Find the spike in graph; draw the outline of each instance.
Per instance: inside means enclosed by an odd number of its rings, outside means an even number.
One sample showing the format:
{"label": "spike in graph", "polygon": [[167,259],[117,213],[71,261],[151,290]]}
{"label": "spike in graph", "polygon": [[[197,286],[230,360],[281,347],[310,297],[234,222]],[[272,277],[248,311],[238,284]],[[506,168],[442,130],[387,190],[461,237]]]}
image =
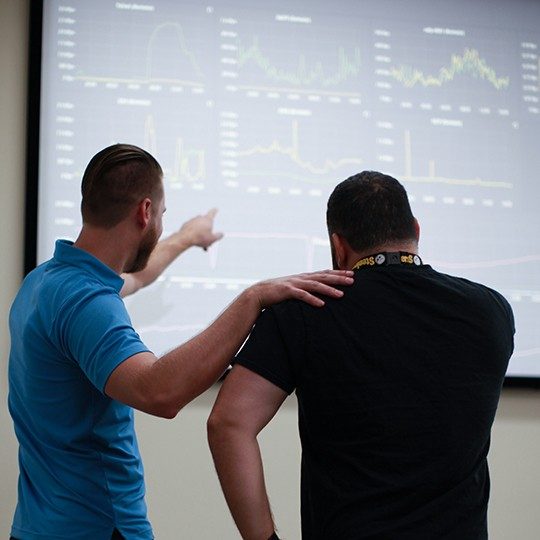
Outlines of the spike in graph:
{"label": "spike in graph", "polygon": [[291,146],[284,146],[277,140],[272,141],[268,146],[255,146],[249,149],[237,151],[236,156],[251,156],[259,154],[271,154],[275,153],[287,156],[292,161],[299,167],[314,175],[322,175],[350,164],[359,165],[363,163],[362,159],[358,158],[344,158],[334,161],[327,158],[322,165],[316,165],[313,163],[305,160],[301,157],[299,147],[299,138],[298,121],[293,119],[291,131]]}
{"label": "spike in graph", "polygon": [[155,128],[154,119],[152,115],[148,115],[145,121],[144,132],[144,146],[152,155],[156,155],[156,133]]}
{"label": "spike in graph", "polygon": [[171,29],[174,33],[178,44],[178,50],[187,61],[198,77],[203,77],[202,71],[196,60],[195,56],[186,44],[186,40],[182,26],[179,23],[167,22],[156,27],[153,31],[148,42],[146,60],[146,77],[148,80],[152,80],[153,68],[153,62],[155,41],[158,35],[163,33],[163,30]]}
{"label": "spike in graph", "polygon": [[327,75],[322,63],[319,61],[309,68],[305,54],[299,55],[296,72],[278,68],[262,53],[258,39],[256,35],[251,46],[245,47],[238,42],[238,66],[241,67],[251,62],[255,63],[258,67],[264,71],[269,78],[276,82],[281,82],[296,86],[303,86],[319,84],[324,87],[336,86],[350,78],[359,75],[361,64],[360,48],[355,47],[352,58],[347,55],[344,47],[338,47],[338,66],[334,74]]}
{"label": "spike in graph", "polygon": [[184,182],[182,181],[193,182],[204,179],[206,175],[205,160],[205,154],[204,150],[199,150],[186,148],[182,138],[177,138],[176,143],[173,172],[171,181],[176,182]]}
{"label": "spike in graph", "polygon": [[[140,67],[145,71],[137,75],[124,77],[99,75],[81,72],[76,78],[83,81],[144,84],[151,83],[179,84],[194,87],[204,87],[204,74],[192,50],[188,47],[182,26],[173,22],[166,22],[154,28],[146,44],[146,56],[144,66]],[[172,71],[175,67],[175,61],[182,62],[180,73],[194,75],[191,80],[168,75],[160,78],[155,72],[154,60],[157,56],[155,49],[157,38],[168,29],[172,29],[176,43],[171,49],[171,58],[167,65],[167,71]]]}
{"label": "spike in graph", "polygon": [[442,67],[437,75],[427,75],[423,72],[410,66],[403,65],[391,69],[391,73],[392,77],[405,86],[410,88],[419,85],[426,87],[433,86],[440,86],[453,80],[457,75],[466,74],[476,78],[482,79],[490,83],[495,89],[499,90],[507,88],[510,83],[509,77],[499,77],[493,68],[486,63],[485,59],[481,58],[478,50],[466,48],[462,56],[453,54],[449,66]]}
{"label": "spike in graph", "polygon": [[[206,170],[205,151],[186,147],[183,138],[177,137],[175,143],[175,150],[173,163],[173,167],[169,176],[169,181],[173,184],[179,184],[185,182],[191,183],[203,180],[206,176]],[[145,121],[144,138],[144,146],[148,151],[154,155],[157,153],[156,132],[153,115],[148,115]]]}
{"label": "spike in graph", "polygon": [[412,153],[411,134],[409,130],[405,130],[404,135],[404,174],[401,178],[405,181],[418,183],[437,184],[468,186],[475,186],[485,188],[512,189],[514,184],[506,181],[499,181],[485,180],[478,178],[471,178],[467,179],[461,178],[454,178],[437,175],[435,169],[435,160],[428,160],[428,176],[413,175],[412,168]]}

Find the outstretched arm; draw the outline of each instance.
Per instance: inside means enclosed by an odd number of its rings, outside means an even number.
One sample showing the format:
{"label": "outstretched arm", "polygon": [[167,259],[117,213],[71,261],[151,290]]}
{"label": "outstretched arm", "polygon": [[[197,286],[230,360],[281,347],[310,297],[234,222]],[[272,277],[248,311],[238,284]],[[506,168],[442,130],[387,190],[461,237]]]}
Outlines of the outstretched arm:
{"label": "outstretched arm", "polygon": [[265,485],[263,468],[257,436],[275,414],[287,396],[284,391],[257,374],[237,364],[229,374],[224,382],[207,423],[209,444],[222,488],[228,505],[234,520],[244,540],[268,540],[275,529]]}
{"label": "outstretched arm", "polygon": [[152,253],[146,267],[139,272],[122,274],[124,284],[120,292],[121,297],[125,297],[132,294],[156,280],[163,271],[180,255],[190,247],[197,246],[206,249],[216,241],[222,238],[224,234],[213,232],[214,219],[218,209],[212,209],[206,214],[197,216],[184,223],[179,230],[157,244]]}
{"label": "outstretched arm", "polygon": [[340,297],[344,294],[332,285],[351,285],[353,272],[347,271],[326,271],[281,278],[257,283],[244,291],[208,328],[187,342],[159,358],[148,352],[138,353],[121,363],[111,374],[105,387],[105,393],[112,398],[145,412],[159,416],[172,418],[188,403],[212,385],[229,365],[231,359],[245,340],[262,309],[268,306],[290,298],[298,299],[319,307],[325,303],[317,295]]}

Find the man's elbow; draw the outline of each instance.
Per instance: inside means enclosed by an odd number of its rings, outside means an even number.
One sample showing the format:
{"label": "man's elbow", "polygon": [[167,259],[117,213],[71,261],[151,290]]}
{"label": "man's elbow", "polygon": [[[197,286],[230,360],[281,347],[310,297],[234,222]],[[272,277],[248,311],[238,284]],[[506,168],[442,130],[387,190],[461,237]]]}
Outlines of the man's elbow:
{"label": "man's elbow", "polygon": [[178,400],[172,399],[168,396],[156,395],[147,401],[144,410],[146,413],[165,419],[174,419],[182,409],[184,405],[183,403],[179,403]]}
{"label": "man's elbow", "polygon": [[157,416],[161,418],[171,420],[176,418],[181,409],[179,409],[168,407],[159,407],[161,408],[156,408],[154,412],[150,412],[155,416]]}

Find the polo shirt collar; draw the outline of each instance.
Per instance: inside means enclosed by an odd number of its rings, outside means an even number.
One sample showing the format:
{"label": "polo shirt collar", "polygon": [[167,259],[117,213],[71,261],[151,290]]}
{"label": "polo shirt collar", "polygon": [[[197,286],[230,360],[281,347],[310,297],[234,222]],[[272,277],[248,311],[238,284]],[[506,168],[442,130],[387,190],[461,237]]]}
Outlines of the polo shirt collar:
{"label": "polo shirt collar", "polygon": [[105,285],[111,287],[119,292],[124,283],[124,279],[113,270],[98,259],[86,251],[78,248],[70,240],[57,240],[55,245],[54,258],[56,262],[75,266],[90,273]]}

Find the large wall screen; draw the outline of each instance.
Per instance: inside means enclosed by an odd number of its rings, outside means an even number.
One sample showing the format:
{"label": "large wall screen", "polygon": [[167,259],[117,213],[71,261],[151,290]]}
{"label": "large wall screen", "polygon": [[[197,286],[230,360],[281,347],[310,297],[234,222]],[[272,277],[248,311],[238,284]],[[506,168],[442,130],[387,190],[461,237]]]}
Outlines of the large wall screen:
{"label": "large wall screen", "polygon": [[161,0],[136,2],[52,0],[43,3],[43,22],[39,162],[38,263],[51,257],[55,238],[74,238],[80,226],[80,181],[87,162],[100,148],[119,141],[140,145],[153,153],[164,167],[167,204],[166,235],[191,216],[218,206],[217,228],[227,236],[207,252],[192,249],[175,262],[155,284],[126,301],[136,329],[155,352],[160,354],[204,328],[244,287],[262,278],[330,267],[330,256],[324,216],[327,197],[337,182],[363,169],[375,169],[394,175],[404,183],[422,228],[420,255],[436,269],[476,280],[500,290],[513,306],[518,331],[509,376],[540,376],[540,3],[522,0],[414,0],[246,2],[242,0],[209,2]]}

